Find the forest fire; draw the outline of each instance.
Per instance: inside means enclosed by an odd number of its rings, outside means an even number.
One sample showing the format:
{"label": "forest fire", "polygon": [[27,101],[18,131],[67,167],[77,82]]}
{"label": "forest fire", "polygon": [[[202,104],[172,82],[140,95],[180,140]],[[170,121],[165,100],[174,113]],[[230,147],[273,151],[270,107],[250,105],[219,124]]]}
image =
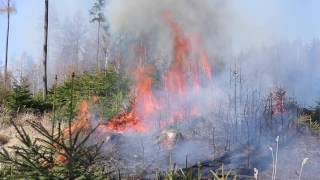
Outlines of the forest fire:
{"label": "forest fire", "polygon": [[274,102],[274,106],[272,110],[272,113],[276,115],[278,114],[282,114],[285,110],[284,109],[284,99],[287,92],[286,91],[286,90],[279,88],[275,90],[272,94],[272,99],[275,103]]}
{"label": "forest fire", "polygon": [[192,83],[192,87],[196,89],[200,87],[200,78],[201,72],[205,74],[209,80],[211,77],[211,66],[208,61],[208,57],[204,49],[200,45],[200,38],[194,38],[197,36],[191,36],[191,38],[188,38],[184,35],[182,30],[176,22],[172,18],[170,12],[163,12],[162,16],[164,20],[168,25],[172,32],[174,41],[173,48],[174,46],[174,58],[171,66],[168,71],[165,75],[164,79],[165,87],[167,91],[176,93],[182,95],[186,92],[186,88],[188,81],[187,76],[191,76]]}
{"label": "forest fire", "polygon": [[[317,19],[320,13],[305,13],[314,11],[315,3],[293,3],[284,5],[276,0],[266,3],[245,1],[203,0],[112,0],[72,1],[66,6],[63,0],[44,0],[42,5],[35,5],[39,1],[29,0],[30,5],[14,0],[0,0],[0,14],[5,15],[0,22],[3,37],[0,58],[0,179],[194,179],[237,179],[241,180],[290,179],[319,179],[320,156],[320,101],[318,97],[320,90],[320,60],[320,33],[312,20]],[[304,9],[296,12],[296,5]],[[58,11],[51,11],[53,4]],[[259,12],[254,8],[264,7]]]}
{"label": "forest fire", "polygon": [[[148,129],[151,121],[155,120],[156,113],[165,112],[166,116],[165,120],[160,123],[162,127],[172,124],[191,116],[199,115],[198,107],[183,102],[188,91],[193,90],[197,91],[202,87],[201,78],[211,79],[212,75],[212,70],[205,50],[201,46],[200,38],[196,36],[186,36],[178,24],[172,19],[170,12],[163,12],[162,17],[170,29],[173,36],[173,50],[174,48],[173,61],[167,71],[162,78],[164,87],[165,88],[159,90],[168,96],[164,97],[158,97],[152,86],[154,84],[151,72],[155,71],[153,67],[139,66],[135,71],[135,83],[134,88],[135,96],[135,100],[132,106],[132,112],[120,114],[111,119],[109,127],[122,131],[129,128],[125,125],[126,123],[131,124],[132,128],[139,131]],[[180,101],[182,101],[182,106],[175,106],[169,103],[171,96]]]}
{"label": "forest fire", "polygon": [[[152,72],[156,71],[154,67],[141,65],[134,70],[135,83],[133,89],[135,99],[131,106],[131,111],[121,113],[114,116],[106,123],[100,126],[101,131],[109,131],[124,132],[129,130],[133,130],[139,132],[146,132],[150,130],[155,123],[151,123],[158,118],[157,114],[166,113],[166,118],[159,123],[162,128],[177,123],[177,122],[190,117],[199,115],[199,108],[184,101],[187,93],[189,90],[196,91],[202,87],[202,78],[211,79],[212,75],[212,70],[206,52],[201,46],[201,42],[199,36],[186,36],[183,31],[171,16],[170,12],[163,12],[162,17],[170,29],[173,36],[173,47],[174,49],[173,60],[169,68],[162,78],[164,87],[159,90],[168,95],[165,97],[159,97],[153,88],[153,83]],[[173,95],[175,99],[182,101],[182,106],[178,105],[173,105],[169,102]]]}
{"label": "forest fire", "polygon": [[118,133],[121,132],[128,131],[126,130],[132,129],[138,132],[144,132],[146,131],[146,127],[144,127],[136,116],[131,112],[127,113],[121,113],[115,116],[111,119],[104,125],[109,129],[118,132]]}
{"label": "forest fire", "polygon": [[[172,34],[173,57],[170,67],[160,76],[162,86],[157,88],[153,87],[154,83],[154,73],[157,69],[149,65],[139,65],[134,71],[135,82],[132,88],[132,94],[134,94],[134,101],[132,102],[129,110],[119,113],[112,117],[106,122],[99,122],[97,132],[106,135],[114,133],[124,133],[130,131],[141,133],[151,132],[154,128],[158,128],[162,131],[173,125],[177,125],[181,121],[202,115],[199,106],[190,99],[190,92],[197,92],[204,87],[204,82],[211,79],[212,75],[212,70],[205,50],[201,45],[201,39],[199,36],[186,34],[176,21],[175,22],[170,12],[162,12],[162,18]],[[71,127],[64,130],[64,136],[66,140],[70,132],[72,134],[79,130],[88,133],[92,126],[90,110],[88,101],[83,101],[80,106],[76,120]],[[94,96],[91,101],[95,103],[98,98]]]}
{"label": "forest fire", "polygon": [[69,137],[69,133],[74,134],[76,131],[80,130],[84,132],[88,132],[91,127],[92,129],[90,121],[91,115],[89,111],[89,102],[87,101],[82,101],[82,102],[80,105],[79,111],[77,114],[76,120],[73,122],[70,128],[65,128],[63,132],[63,138],[66,139]]}

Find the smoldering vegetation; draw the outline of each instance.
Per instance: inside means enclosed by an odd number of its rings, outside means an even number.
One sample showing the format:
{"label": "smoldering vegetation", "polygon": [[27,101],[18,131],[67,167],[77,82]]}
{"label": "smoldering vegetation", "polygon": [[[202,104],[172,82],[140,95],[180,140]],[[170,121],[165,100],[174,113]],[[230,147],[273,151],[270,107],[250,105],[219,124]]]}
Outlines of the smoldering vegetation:
{"label": "smoldering vegetation", "polygon": [[[110,32],[115,37],[123,36],[122,45],[126,48],[118,50],[124,53],[122,68],[129,72],[138,67],[154,65],[158,85],[152,86],[155,98],[169,101],[165,110],[159,110],[145,121],[152,124],[152,130],[139,140],[131,135],[123,134],[139,149],[142,161],[149,168],[156,164],[152,172],[165,170],[171,162],[177,168],[189,167],[203,161],[217,159],[229,169],[247,169],[244,175],[253,175],[253,168],[261,169],[262,177],[270,175],[268,170],[274,168],[268,145],[275,146],[274,140],[278,135],[280,139],[280,149],[299,142],[298,137],[302,136],[311,137],[307,134],[299,132],[300,125],[298,118],[301,112],[301,105],[312,104],[319,90],[315,85],[319,80],[319,76],[314,76],[317,52],[316,44],[317,40],[311,43],[312,48],[300,42],[280,43],[271,46],[256,48],[235,54],[228,44],[234,30],[226,30],[233,26],[227,23],[234,18],[227,2],[211,1],[179,1],[173,4],[165,1],[152,2],[140,1],[136,2],[120,1],[109,1],[107,15],[110,24]],[[201,78],[201,90],[195,91],[192,86],[188,86],[182,100],[173,93],[161,89],[165,84],[163,77],[170,69],[175,60],[175,35],[163,19],[162,14],[167,12],[171,14],[172,19],[178,24],[186,39],[195,34],[199,35],[204,49],[212,66],[212,79]],[[153,124],[161,124],[175,107],[183,107],[187,108],[193,106],[199,107],[199,112],[195,115],[186,115],[178,118],[164,128]],[[151,143],[147,139],[156,140],[161,133],[172,128],[182,137],[171,147],[166,149],[161,148],[161,141],[155,144]],[[142,55],[129,49],[135,44],[144,50]],[[302,152],[296,159],[304,160],[305,156]],[[281,170],[282,178],[290,176]],[[312,87],[306,96],[305,87]],[[121,148],[121,152],[127,150],[132,148]],[[281,157],[279,161],[285,161],[286,157]],[[156,156],[148,152],[158,152]],[[191,48],[190,53],[197,50]],[[212,167],[216,166],[211,161]],[[168,100],[166,96],[171,96]],[[125,2],[126,6],[122,6]]]}
{"label": "smoldering vegetation", "polygon": [[[55,47],[50,58],[58,60],[51,65],[52,84],[56,85],[68,80],[68,72],[85,73],[97,70],[111,76],[110,69],[117,75],[128,78],[128,89],[109,97],[109,92],[101,92],[93,87],[98,84],[89,84],[85,93],[75,90],[78,96],[90,95],[84,100],[86,107],[77,111],[73,122],[65,130],[89,132],[93,127],[98,127],[88,140],[87,145],[103,142],[101,149],[103,172],[113,179],[160,179],[176,177],[182,179],[189,177],[190,173],[201,179],[214,179],[214,174],[221,177],[227,176],[223,173],[230,171],[229,178],[248,179],[296,179],[301,176],[306,179],[315,179],[319,176],[316,170],[320,166],[318,162],[319,128],[317,110],[309,107],[315,104],[319,91],[320,76],[317,72],[320,55],[320,42],[317,38],[311,42],[270,40],[269,45],[257,45],[253,47],[241,47],[235,50],[233,46],[233,40],[251,33],[236,29],[243,19],[233,12],[234,1],[206,0],[178,0],[174,2],[167,0],[158,1],[142,0],[109,0],[106,5],[104,12],[106,18],[101,47],[96,47],[96,41],[81,23],[81,16],[76,14],[72,22],[67,21],[61,31],[51,32],[58,42],[51,42]],[[34,71],[25,74],[30,77],[37,77],[33,82],[34,95],[38,88],[39,78]],[[103,102],[109,98],[113,101],[105,103],[113,109],[107,115],[99,111],[107,111]],[[265,35],[264,32],[256,32],[255,37],[241,37],[242,41]],[[118,88],[117,82],[111,81],[111,88],[107,87],[111,92]],[[53,74],[63,74],[53,82]],[[82,86],[81,80],[75,82],[77,88]],[[100,90],[100,76],[92,81],[99,81]],[[241,45],[247,42],[236,42]],[[83,81],[91,78],[86,76]]]}

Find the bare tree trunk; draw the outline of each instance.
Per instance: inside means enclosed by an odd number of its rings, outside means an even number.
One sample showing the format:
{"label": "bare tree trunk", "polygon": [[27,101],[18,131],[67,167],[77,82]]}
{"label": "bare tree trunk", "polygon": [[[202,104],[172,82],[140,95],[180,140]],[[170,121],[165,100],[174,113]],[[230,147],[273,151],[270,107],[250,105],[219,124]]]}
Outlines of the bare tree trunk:
{"label": "bare tree trunk", "polygon": [[96,56],[97,60],[96,58],[97,64],[97,69],[99,69],[99,60],[100,46],[100,29],[101,23],[99,19],[98,22],[98,31],[97,46],[97,52]]}
{"label": "bare tree trunk", "polygon": [[44,26],[44,39],[43,56],[44,56],[43,63],[44,72],[43,79],[44,87],[43,91],[43,95],[44,99],[46,99],[48,94],[47,76],[47,60],[48,42],[48,14],[49,4],[49,0],[45,0],[45,9]]}
{"label": "bare tree trunk", "polygon": [[10,26],[10,0],[8,0],[7,3],[7,26],[6,43],[6,50],[5,59],[5,63],[4,78],[5,88],[7,88],[8,78],[8,68],[7,70],[8,64],[8,50],[9,42]]}

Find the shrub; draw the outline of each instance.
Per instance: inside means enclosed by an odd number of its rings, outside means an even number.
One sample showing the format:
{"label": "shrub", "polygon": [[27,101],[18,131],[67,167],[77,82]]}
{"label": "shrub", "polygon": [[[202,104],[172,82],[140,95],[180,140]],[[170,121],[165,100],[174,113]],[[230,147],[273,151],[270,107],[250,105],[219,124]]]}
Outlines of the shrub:
{"label": "shrub", "polygon": [[8,107],[10,111],[15,112],[24,112],[29,111],[37,113],[42,113],[46,111],[50,110],[52,105],[39,98],[34,98],[30,92],[29,87],[29,86],[26,79],[21,79],[23,80],[19,83],[15,82],[12,90],[6,98],[5,101],[6,106]]}
{"label": "shrub", "polygon": [[33,102],[32,98],[32,94],[29,91],[29,87],[25,81],[24,81],[20,83],[14,83],[14,85],[12,91],[8,96],[6,100],[6,104],[9,109],[15,112],[20,111],[22,111],[26,109],[31,108]]}
{"label": "shrub", "polygon": [[0,152],[0,161],[2,164],[0,171],[0,179],[68,179],[72,180],[77,179],[103,179],[104,177],[103,173],[96,162],[98,160],[100,148],[102,147],[102,143],[97,143],[90,146],[88,142],[89,138],[95,129],[94,129],[86,135],[82,134],[81,130],[76,132],[67,140],[63,139],[63,132],[59,126],[52,129],[58,129],[56,134],[53,130],[47,130],[40,122],[32,121],[26,122],[31,126],[32,130],[42,135],[36,139],[32,139],[22,126],[18,126],[13,122],[11,122],[18,134],[18,138],[22,145],[9,147],[11,152],[4,148]]}
{"label": "shrub", "polygon": [[55,87],[50,90],[49,95],[49,102],[57,107],[57,117],[61,118],[66,120],[69,116],[69,112],[71,104],[70,96],[71,92],[71,89],[73,89],[73,103],[72,107],[73,111],[72,114],[74,115],[77,108],[80,102],[90,99],[94,95],[98,96],[101,109],[96,112],[100,112],[106,116],[111,116],[119,110],[119,101],[122,101],[126,95],[128,91],[128,80],[113,70],[109,69],[106,71],[99,71],[91,73],[86,72],[73,78],[71,76],[62,84]]}
{"label": "shrub", "polygon": [[5,89],[5,87],[0,85],[0,104],[2,104],[3,105],[6,99],[9,94],[9,91]]}
{"label": "shrub", "polygon": [[[99,167],[98,162],[100,151],[103,143],[97,143],[89,142],[89,138],[98,126],[90,131],[84,133],[82,129],[76,129],[72,131],[71,116],[69,116],[68,122],[68,126],[66,130],[61,129],[62,120],[56,121],[56,117],[54,116],[50,130],[43,126],[41,122],[37,121],[26,121],[27,125],[31,127],[33,132],[39,133],[40,137],[32,138],[26,131],[22,125],[18,126],[14,121],[10,121],[18,134],[18,138],[22,145],[16,145],[9,147],[10,151],[4,147],[0,152],[0,162],[2,165],[0,171],[0,178],[5,179],[67,179],[71,180],[78,179],[105,179],[103,172],[104,169]],[[30,96],[24,89],[25,87],[15,92],[18,92],[25,95],[19,97],[25,97],[23,99],[25,103],[30,103]],[[73,103],[73,79],[72,77],[71,88],[71,93],[69,97],[71,106]],[[68,112],[72,115],[72,109]]]}

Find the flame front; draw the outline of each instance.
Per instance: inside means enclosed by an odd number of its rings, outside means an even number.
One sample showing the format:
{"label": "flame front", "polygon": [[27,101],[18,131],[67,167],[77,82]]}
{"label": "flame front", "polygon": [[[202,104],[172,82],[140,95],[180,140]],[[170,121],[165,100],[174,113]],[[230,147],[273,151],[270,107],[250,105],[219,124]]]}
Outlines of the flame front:
{"label": "flame front", "polygon": [[[189,91],[198,91],[202,86],[202,80],[205,76],[206,80],[210,80],[212,76],[212,70],[205,50],[201,45],[201,38],[197,35],[186,36],[176,21],[175,23],[170,12],[163,12],[162,17],[165,23],[169,28],[172,34],[173,40],[173,60],[171,65],[162,77],[163,88],[154,90],[153,83],[152,73],[155,68],[148,66],[139,65],[134,72],[135,78],[134,93],[135,91],[135,99],[130,112],[118,114],[109,121],[108,127],[114,130],[122,132],[131,129],[141,132],[146,132],[156,124],[154,121],[159,119],[162,113],[165,117],[160,120],[161,128],[176,123],[181,120],[201,114],[198,107],[186,101],[186,97]],[[162,95],[159,95],[155,92],[162,92]],[[173,99],[178,102],[172,102]],[[136,55],[140,57],[140,54]]]}
{"label": "flame front", "polygon": [[139,132],[145,132],[146,130],[146,129],[139,119],[131,112],[127,113],[121,113],[115,116],[111,119],[110,119],[106,125],[107,128],[114,131],[119,132],[124,132],[131,129]]}
{"label": "flame front", "polygon": [[[184,119],[200,115],[200,111],[201,107],[198,107],[194,104],[189,102],[187,96],[190,91],[198,92],[203,86],[203,82],[211,79],[212,75],[212,71],[206,51],[201,45],[201,39],[199,35],[191,34],[186,35],[183,30],[173,18],[170,12],[163,12],[161,17],[171,32],[172,36],[173,58],[171,65],[163,75],[161,83],[163,84],[162,88],[157,89],[153,87],[153,73],[156,69],[149,65],[139,65],[134,71],[135,82],[132,90],[135,97],[130,111],[120,113],[111,118],[108,122],[103,124],[99,127],[100,131],[105,132],[113,131],[122,133],[131,130],[139,132],[148,132],[157,124],[163,127],[174,124]],[[83,128],[87,128],[85,124],[89,124],[86,119],[89,118],[87,114],[85,118],[80,118],[80,121],[71,128],[72,133],[76,129]],[[141,62],[141,52],[137,51],[137,57]],[[139,47],[145,47],[140,42]],[[143,55],[146,49],[147,48],[143,48]],[[159,123],[155,123],[155,121],[160,121]]]}
{"label": "flame front", "polygon": [[[91,120],[91,115],[89,109],[89,102],[85,100],[81,102],[80,106],[79,111],[77,114],[76,120],[72,123],[71,127],[65,128],[63,132],[63,138],[66,139],[69,137],[69,133],[71,132],[71,135],[75,133],[76,131],[81,130],[84,132],[88,132],[91,127],[90,118]],[[94,100],[97,98],[93,98]]]}

